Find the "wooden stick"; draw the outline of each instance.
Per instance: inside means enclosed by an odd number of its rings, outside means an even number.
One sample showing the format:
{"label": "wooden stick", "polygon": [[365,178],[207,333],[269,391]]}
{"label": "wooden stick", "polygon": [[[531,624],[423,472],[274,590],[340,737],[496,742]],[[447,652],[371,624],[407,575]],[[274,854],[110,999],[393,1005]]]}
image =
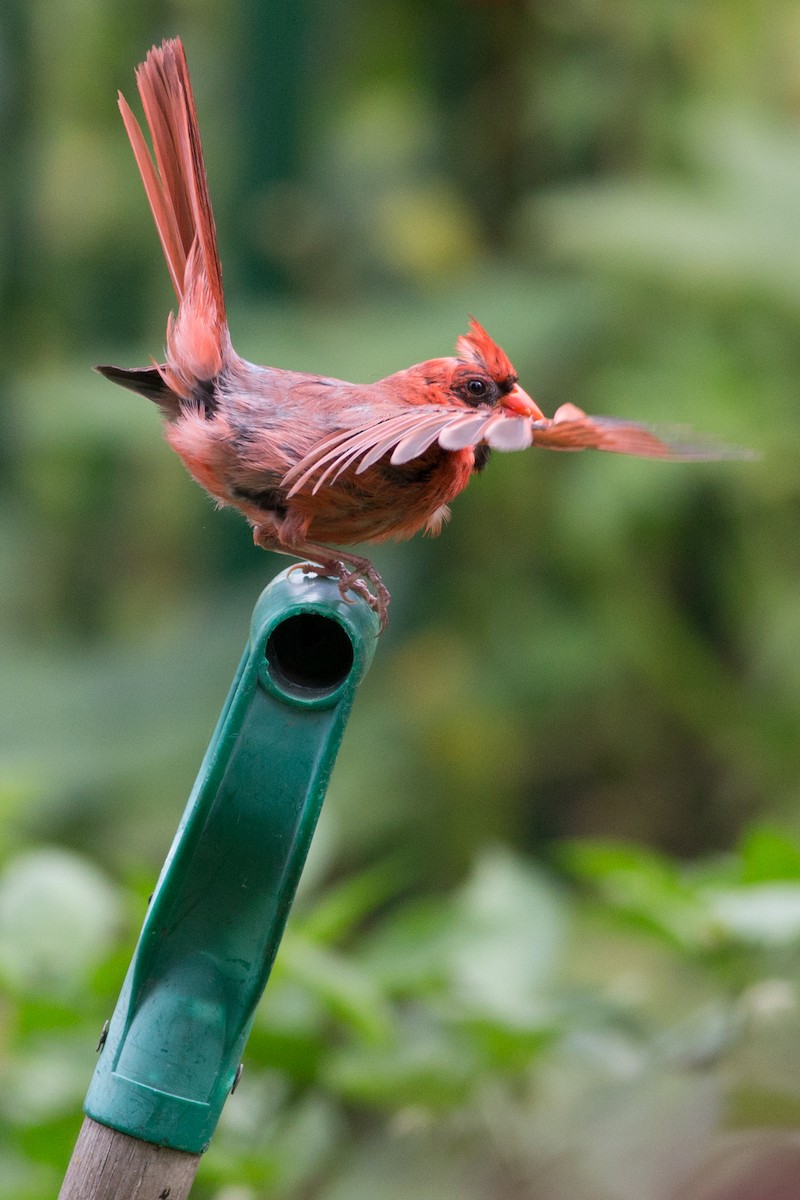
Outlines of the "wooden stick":
{"label": "wooden stick", "polygon": [[85,1117],[58,1200],[187,1200],[201,1156],[147,1143]]}

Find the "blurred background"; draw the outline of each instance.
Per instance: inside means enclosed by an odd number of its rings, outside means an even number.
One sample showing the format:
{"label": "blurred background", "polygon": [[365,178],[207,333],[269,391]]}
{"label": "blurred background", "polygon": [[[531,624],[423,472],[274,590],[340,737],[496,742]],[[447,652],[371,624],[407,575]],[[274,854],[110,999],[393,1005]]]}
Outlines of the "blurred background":
{"label": "blurred background", "polygon": [[97,361],[141,366],[160,353],[173,296],[114,97],[136,98],[132,71],[153,42],[180,33],[192,68],[237,351],[259,362],[367,381],[451,350],[472,312],[506,350],[546,413],[568,400],[590,411],[694,428],[759,452],[760,461],[670,465],[597,455],[500,454],[457,502],[443,536],[374,551],[393,598],[392,620],[355,706],[295,911],[247,1051],[245,1075],[197,1176],[197,1200],[449,1200],[791,1200],[799,1165],[800,757],[800,400],[800,9],[785,0],[372,0],[63,0],[7,0],[0,13],[0,589],[0,1180],[17,1200],[54,1196],[76,1137],[98,1031],[113,1007],[151,890],[236,666],[257,594],[284,562],[255,549],[243,519],[214,509],[163,441],[154,407],[90,373]]}

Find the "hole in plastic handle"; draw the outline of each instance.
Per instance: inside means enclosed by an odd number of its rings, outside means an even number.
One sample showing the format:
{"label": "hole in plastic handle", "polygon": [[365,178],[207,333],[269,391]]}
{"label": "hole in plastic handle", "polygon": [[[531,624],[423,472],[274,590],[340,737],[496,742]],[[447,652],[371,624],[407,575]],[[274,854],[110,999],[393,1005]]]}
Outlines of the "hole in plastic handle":
{"label": "hole in plastic handle", "polygon": [[287,618],[273,629],[268,639],[265,653],[269,672],[275,684],[297,695],[326,694],[340,686],[348,676],[354,664],[354,649],[347,632],[337,621],[318,613],[301,613]]}

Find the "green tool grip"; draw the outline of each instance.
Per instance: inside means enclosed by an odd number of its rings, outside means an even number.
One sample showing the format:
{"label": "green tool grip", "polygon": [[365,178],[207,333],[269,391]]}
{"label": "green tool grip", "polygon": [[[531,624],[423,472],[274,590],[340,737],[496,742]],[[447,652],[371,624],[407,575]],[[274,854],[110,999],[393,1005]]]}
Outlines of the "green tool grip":
{"label": "green tool grip", "polygon": [[207,1147],[233,1083],[258,1001],[264,989],[280,941],[356,690],[371,661],[377,638],[377,620],[364,600],[346,604],[333,581],[289,570],[280,574],[263,592],[254,609],[250,638],[154,893],[86,1099],[85,1112],[96,1121],[146,1141],[197,1154]]}

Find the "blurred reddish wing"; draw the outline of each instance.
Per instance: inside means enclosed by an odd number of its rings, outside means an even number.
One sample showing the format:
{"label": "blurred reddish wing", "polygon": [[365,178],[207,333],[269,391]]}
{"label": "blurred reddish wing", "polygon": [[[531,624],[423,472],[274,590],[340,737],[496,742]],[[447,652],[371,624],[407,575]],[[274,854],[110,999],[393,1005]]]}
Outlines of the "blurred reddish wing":
{"label": "blurred reddish wing", "polygon": [[576,418],[536,426],[534,437],[536,446],[554,450],[573,451],[592,449],[641,457],[662,458],[676,458],[673,447],[648,429],[640,425],[610,418],[597,418],[584,415]]}
{"label": "blurred reddish wing", "polygon": [[566,451],[592,449],[644,458],[659,458],[674,461],[699,461],[729,459],[752,459],[752,452],[735,447],[723,446],[683,429],[651,427],[615,418],[589,416],[572,404],[564,404],[556,412],[552,421],[534,423],[534,444],[543,448]]}

